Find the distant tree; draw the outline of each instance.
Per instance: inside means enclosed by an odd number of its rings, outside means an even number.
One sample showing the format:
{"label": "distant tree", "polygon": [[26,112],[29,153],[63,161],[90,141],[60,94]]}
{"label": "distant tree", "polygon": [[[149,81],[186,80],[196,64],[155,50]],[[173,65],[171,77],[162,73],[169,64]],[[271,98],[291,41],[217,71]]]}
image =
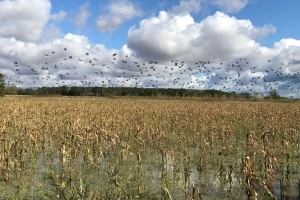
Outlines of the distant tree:
{"label": "distant tree", "polygon": [[5,75],[0,73],[0,95],[1,97],[5,96]]}
{"label": "distant tree", "polygon": [[248,99],[251,97],[251,94],[247,92],[243,92],[239,94],[240,97]]}
{"label": "distant tree", "polygon": [[234,92],[231,92],[227,94],[227,97],[232,98],[236,98],[237,96],[238,95]]}
{"label": "distant tree", "polygon": [[69,89],[68,94],[68,95],[73,96],[81,96],[85,93],[84,88],[85,87],[79,87],[73,86]]}
{"label": "distant tree", "polygon": [[268,97],[272,99],[279,99],[280,97],[280,96],[277,90],[276,89],[272,89],[269,93]]}
{"label": "distant tree", "polygon": [[19,88],[17,86],[11,85],[6,85],[5,88],[5,95],[17,95],[18,93]]}
{"label": "distant tree", "polygon": [[253,97],[257,99],[263,99],[264,97],[263,93],[257,93],[259,92],[255,93]]}
{"label": "distant tree", "polygon": [[59,90],[61,91],[59,93],[62,95],[68,95],[68,93],[70,89],[68,86],[60,86]]}

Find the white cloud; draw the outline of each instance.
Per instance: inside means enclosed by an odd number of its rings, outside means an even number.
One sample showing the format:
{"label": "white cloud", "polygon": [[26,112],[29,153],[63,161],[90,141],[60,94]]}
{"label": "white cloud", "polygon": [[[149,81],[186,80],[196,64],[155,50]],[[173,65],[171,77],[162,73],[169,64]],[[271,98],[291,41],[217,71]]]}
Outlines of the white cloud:
{"label": "white cloud", "polygon": [[[145,60],[157,60],[161,63],[170,65],[171,60],[177,59],[180,61],[185,61],[181,70],[185,69],[184,73],[176,70],[172,71],[174,76],[180,78],[181,82],[189,83],[189,86],[193,85],[201,88],[209,86],[215,89],[229,90],[234,90],[238,92],[247,91],[267,92],[273,88],[281,88],[286,84],[293,84],[296,88],[299,81],[291,78],[292,73],[296,73],[299,69],[300,57],[300,46],[298,40],[286,39],[274,44],[274,48],[269,48],[261,46],[256,40],[261,39],[271,33],[275,32],[275,27],[271,25],[266,25],[262,27],[255,27],[250,20],[244,20],[229,16],[221,12],[217,12],[198,23],[188,13],[176,15],[162,11],[158,16],[145,19],[141,21],[138,27],[132,27],[128,33],[128,47],[132,49],[134,55]],[[195,63],[199,61],[210,62],[207,69],[202,69],[201,73]],[[167,83],[172,86],[172,81]],[[266,78],[266,84],[262,78]],[[283,62],[284,67],[280,68]],[[195,72],[195,76],[190,74]],[[186,75],[190,72],[189,76]]]}
{"label": "white cloud", "polygon": [[271,34],[276,32],[276,28],[272,25],[265,25],[262,27],[257,28],[253,26],[250,20],[240,20],[241,23],[239,29],[238,27],[238,32],[239,32],[246,35],[250,38],[257,39],[262,39]]}
{"label": "white cloud", "polygon": [[67,14],[66,12],[61,10],[62,11],[60,11],[57,13],[51,15],[51,19],[56,22],[60,22],[64,20]]}
{"label": "white cloud", "polygon": [[144,57],[154,57],[162,59],[163,58],[169,59],[175,57],[177,57],[185,53],[189,47],[189,42],[194,35],[199,33],[193,30],[194,19],[188,14],[177,16],[168,13],[162,10],[157,17],[152,17],[141,21],[138,28],[133,27],[129,30],[128,37],[128,43],[129,47],[136,51],[139,56]]}
{"label": "white cloud", "polygon": [[0,1],[0,37],[14,37],[21,40],[35,40],[39,38],[44,26],[48,21],[50,17],[51,4],[49,0],[18,0],[14,1]]}
{"label": "white cloud", "polygon": [[300,40],[298,40],[291,38],[285,38],[281,40],[280,41],[275,43],[274,46],[274,48],[285,49],[296,47],[300,47]]}
{"label": "white cloud", "polygon": [[200,2],[201,4],[201,0],[180,0],[180,1],[179,5],[177,5],[173,7],[171,12],[175,14],[188,13],[198,13],[200,11],[201,7]]}
{"label": "white cloud", "polygon": [[299,64],[298,66],[300,59],[300,40],[298,40],[291,38],[284,38],[274,44],[273,49],[276,53],[276,58],[282,63],[286,65],[290,65],[298,71],[300,71]]}
{"label": "white cloud", "polygon": [[82,5],[79,9],[79,10],[76,15],[72,21],[76,26],[80,28],[81,27],[83,27],[86,23],[91,13],[89,10],[89,4],[87,1],[86,3]]}
{"label": "white cloud", "polygon": [[204,56],[214,55],[214,57],[225,58],[236,57],[236,55],[241,56],[245,56],[250,54],[256,51],[259,45],[255,40],[260,38],[274,31],[274,27],[270,25],[267,25],[261,28],[256,27],[248,20],[239,20],[234,17],[231,17],[221,12],[216,12],[215,14],[206,18],[206,19],[199,23],[200,35],[191,43],[198,45],[199,51],[203,52]]}
{"label": "white cloud", "polygon": [[135,17],[141,16],[143,12],[142,11],[139,7],[135,5],[131,2],[127,0],[120,0],[122,1],[113,2],[109,4],[106,8],[108,12],[104,15],[100,15],[97,20],[96,25],[99,31],[112,31],[119,27],[122,24],[134,18]]}
{"label": "white cloud", "polygon": [[[4,73],[10,77],[10,83],[25,87],[35,86],[35,84],[53,86],[59,86],[55,83],[64,84],[69,84],[74,83],[80,85],[82,80],[92,82],[98,78],[98,83],[103,83],[99,80],[105,79],[96,73],[105,73],[105,76],[113,78],[117,69],[114,69],[117,65],[110,64],[110,68],[102,67],[103,64],[109,65],[113,60],[112,54],[116,52],[121,55],[123,50],[108,50],[104,45],[98,44],[91,44],[88,39],[88,38],[82,35],[76,35],[69,33],[62,38],[50,40],[41,43],[27,42],[14,39],[4,38],[0,38],[0,44],[3,48],[0,49],[0,73]],[[124,54],[130,52],[124,47]],[[14,62],[18,62],[18,67],[14,66]],[[65,78],[61,80],[61,74]],[[46,80],[48,75],[50,79]],[[89,52],[89,56],[85,54]]]}
{"label": "white cloud", "polygon": [[273,32],[271,27],[270,31],[266,31],[267,27],[259,28],[254,27],[250,21],[246,20],[239,20],[220,12],[208,17],[199,23],[195,22],[191,16],[188,13],[179,15],[175,15],[161,11],[158,17],[153,17],[142,20],[138,28],[133,27],[129,30],[128,37],[128,45],[142,57],[152,56],[161,59],[168,59],[176,57],[183,57],[186,55],[195,56],[198,58],[206,58],[210,59],[215,58],[223,59],[238,55],[241,56],[249,54],[256,50],[259,45],[254,39],[269,32]]}
{"label": "white cloud", "polygon": [[37,40],[36,39],[36,43],[45,42],[47,42],[55,40],[58,38],[61,38],[63,35],[62,31],[55,25],[51,23],[44,26],[44,27],[41,33],[41,37]]}
{"label": "white cloud", "polygon": [[245,7],[248,4],[249,0],[212,0],[209,2],[216,6],[224,12],[229,13],[235,13],[239,11]]}

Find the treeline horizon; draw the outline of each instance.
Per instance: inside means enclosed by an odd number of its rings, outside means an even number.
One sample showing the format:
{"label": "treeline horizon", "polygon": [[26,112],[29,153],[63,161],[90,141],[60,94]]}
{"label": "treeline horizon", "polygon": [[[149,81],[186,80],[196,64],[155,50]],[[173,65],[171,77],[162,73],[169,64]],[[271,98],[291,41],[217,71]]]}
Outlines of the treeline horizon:
{"label": "treeline horizon", "polygon": [[[102,97],[123,96],[130,96],[153,97],[159,96],[174,97],[202,97],[225,98],[244,98],[248,99],[256,96],[252,94],[247,92],[235,93],[237,92],[223,92],[225,91],[210,89],[212,90],[198,90],[194,89],[174,88],[142,88],[134,87],[136,88],[128,87],[92,87],[70,86],[49,87],[27,88],[19,88],[16,86],[5,86],[5,95],[51,95],[74,96],[98,96]],[[270,95],[271,91],[267,97],[261,96],[257,98],[281,98],[275,90],[276,95]]]}

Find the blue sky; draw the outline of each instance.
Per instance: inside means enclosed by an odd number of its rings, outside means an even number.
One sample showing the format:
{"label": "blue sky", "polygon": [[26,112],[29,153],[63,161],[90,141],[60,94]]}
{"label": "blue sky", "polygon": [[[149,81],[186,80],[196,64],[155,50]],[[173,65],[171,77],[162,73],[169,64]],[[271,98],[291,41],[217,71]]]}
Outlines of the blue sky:
{"label": "blue sky", "polygon": [[300,31],[298,18],[300,17],[299,11],[298,9],[300,5],[300,1],[295,0],[285,1],[285,2],[278,0],[259,0],[250,2],[247,6],[236,14],[234,14],[237,18],[244,19],[249,19],[256,26],[262,26],[266,24],[270,24],[274,25],[276,29],[275,33],[270,35],[260,42],[260,43],[269,47],[272,47],[274,43],[284,38],[289,38],[300,39],[299,31]]}
{"label": "blue sky", "polygon": [[[69,0],[66,1],[52,0],[52,12],[57,13],[60,11],[64,11],[69,14],[64,21],[56,25],[66,35],[68,32],[87,35],[92,43],[103,43],[109,48],[121,48],[126,42],[128,29],[132,26],[138,25],[141,20],[150,16],[159,14],[157,13],[162,10],[169,11],[173,8],[172,7],[177,5],[181,2],[178,0],[160,1],[162,0],[143,1],[131,1],[143,11],[142,15],[125,22],[112,31],[101,31],[97,30],[95,22],[98,16],[108,12],[105,8],[112,2],[108,0],[98,1],[87,1],[85,2],[77,0],[73,1]],[[290,0],[283,3],[281,0],[250,0],[242,9],[235,12],[229,12],[229,16],[234,16],[239,19],[247,19],[251,21],[254,26],[260,27],[270,23],[276,28],[276,32],[257,42],[268,47],[272,47],[275,42],[283,38],[293,38],[298,39],[300,38],[299,31],[300,31],[299,22],[300,15],[298,10],[300,6],[300,1],[294,0]],[[208,3],[203,3],[199,12],[195,13],[196,12],[191,13],[195,21],[199,22],[200,21],[220,10],[220,7],[217,7]],[[86,4],[90,14],[85,25],[79,28],[72,23],[72,18],[81,9],[79,8]]]}
{"label": "blue sky", "polygon": [[[299,13],[300,1],[294,0],[285,1],[277,0],[155,0],[148,1],[142,0],[103,0],[99,1],[59,0],[6,0],[0,2],[0,73],[6,74],[8,78],[7,83],[23,87],[57,86],[61,85],[78,86],[86,85],[101,86],[176,87],[199,89],[221,89],[227,91],[259,93],[267,94],[271,89],[278,89],[281,95],[299,97],[300,81],[300,30]],[[90,57],[86,56],[88,52]],[[149,61],[158,61],[153,63]]]}

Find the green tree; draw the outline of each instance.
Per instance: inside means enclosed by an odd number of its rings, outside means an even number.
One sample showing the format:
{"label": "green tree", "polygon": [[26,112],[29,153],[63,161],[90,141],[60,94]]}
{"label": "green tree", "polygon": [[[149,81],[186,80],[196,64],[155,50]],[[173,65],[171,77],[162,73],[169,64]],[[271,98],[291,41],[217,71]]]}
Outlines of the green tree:
{"label": "green tree", "polygon": [[272,89],[269,93],[268,97],[269,95],[269,98],[274,99],[279,99],[280,97],[280,96],[277,90],[276,89]]}
{"label": "green tree", "polygon": [[17,86],[11,85],[12,86],[6,85],[5,88],[5,95],[17,95],[18,94],[18,90],[19,90]]}
{"label": "green tree", "polygon": [[68,95],[68,93],[70,89],[68,86],[61,86],[60,89],[60,94],[63,95]]}
{"label": "green tree", "polygon": [[1,97],[5,96],[5,75],[0,73],[0,95]]}

